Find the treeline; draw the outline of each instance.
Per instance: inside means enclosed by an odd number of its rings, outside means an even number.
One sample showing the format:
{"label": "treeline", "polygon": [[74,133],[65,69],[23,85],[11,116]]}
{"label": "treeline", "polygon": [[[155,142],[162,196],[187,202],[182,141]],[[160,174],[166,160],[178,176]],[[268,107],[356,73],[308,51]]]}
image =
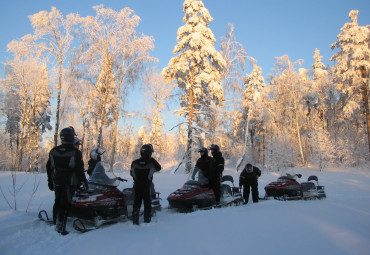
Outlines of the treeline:
{"label": "treeline", "polygon": [[[3,149],[0,159],[0,170],[43,171],[48,151],[57,144],[60,127],[73,126],[83,143],[82,150],[86,163],[92,148],[101,147],[107,151],[104,157],[112,169],[127,169],[131,161],[138,156],[138,150],[144,143],[153,143],[156,156],[164,166],[174,166],[183,162],[187,171],[191,171],[198,147],[219,144],[229,165],[236,168],[248,161],[272,170],[293,166],[317,164],[322,168],[337,164],[352,166],[368,162],[370,149],[369,78],[369,55],[370,27],[357,25],[358,11],[350,11],[350,23],[345,23],[333,46],[332,65],[326,66],[321,61],[320,51],[316,49],[313,54],[314,62],[310,70],[300,68],[301,61],[291,61],[287,55],[276,58],[274,73],[266,80],[255,59],[248,55],[242,44],[236,40],[231,23],[217,50],[214,36],[209,27],[212,17],[201,1],[184,0],[185,25],[178,29],[178,42],[174,50],[174,56],[160,73],[155,67],[156,59],[149,55],[154,46],[153,39],[136,31],[140,19],[130,8],[124,8],[118,12],[102,6],[95,6],[96,15],[84,17],[74,14],[62,15],[56,8],[29,16],[34,32],[8,44],[8,51],[12,53],[12,58],[5,63],[5,78],[1,80],[1,130],[0,139]],[[165,134],[163,116],[166,105],[173,96],[179,101],[177,133]],[[143,85],[149,108],[146,114],[140,106],[137,112],[128,112],[126,108],[127,98],[140,81]],[[144,118],[148,124],[135,131],[132,118]],[[54,138],[44,140],[45,132],[53,132]],[[245,73],[248,63],[253,67],[250,74]]]}

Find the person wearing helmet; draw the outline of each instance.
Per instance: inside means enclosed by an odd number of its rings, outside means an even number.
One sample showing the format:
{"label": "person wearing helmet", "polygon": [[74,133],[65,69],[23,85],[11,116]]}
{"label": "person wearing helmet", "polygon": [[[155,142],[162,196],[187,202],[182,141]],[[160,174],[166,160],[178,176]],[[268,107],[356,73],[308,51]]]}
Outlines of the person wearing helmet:
{"label": "person wearing helmet", "polygon": [[76,135],[73,127],[68,127],[61,130],[60,137],[62,144],[53,148],[49,153],[49,158],[46,165],[47,171],[49,189],[55,192],[55,199],[53,209],[53,220],[56,225],[56,231],[63,235],[67,234],[66,227],[67,219],[67,215],[71,205],[71,201],[74,191],[74,186],[72,178],[74,174],[78,182],[78,186],[82,185],[83,187],[87,188],[87,181],[84,172],[84,165],[81,151],[74,147],[74,139]]}
{"label": "person wearing helmet", "polygon": [[144,222],[147,223],[151,222],[152,211],[151,200],[152,199],[151,194],[153,176],[154,172],[161,171],[161,165],[152,157],[152,153],[154,152],[152,144],[146,144],[141,147],[140,152],[141,157],[133,161],[131,165],[130,175],[133,177],[134,183],[134,188],[135,194],[133,208],[132,218],[135,225],[139,225],[139,214],[141,206],[142,201],[144,201]]}
{"label": "person wearing helmet", "polygon": [[91,176],[98,162],[100,162],[103,154],[105,153],[105,150],[100,148],[96,148],[90,152],[90,158],[88,162],[88,168],[87,173],[90,177]]}
{"label": "person wearing helmet", "polygon": [[243,194],[244,204],[247,204],[249,199],[250,189],[252,192],[252,197],[253,203],[257,203],[259,199],[258,188],[258,179],[261,175],[261,172],[259,168],[251,165],[252,164],[248,163],[243,170],[240,175],[239,180],[239,185],[240,189],[243,185]]}
{"label": "person wearing helmet", "polygon": [[212,144],[209,149],[211,152],[212,158],[210,164],[208,176],[209,183],[209,187],[214,191],[216,202],[218,205],[220,203],[221,191],[221,181],[222,175],[224,168],[225,161],[218,145]]}
{"label": "person wearing helmet", "polygon": [[208,177],[207,179],[210,163],[212,158],[209,156],[208,155],[208,149],[204,147],[202,147],[197,151],[200,153],[200,157],[197,161],[193,171],[192,178],[192,180],[195,180],[195,177],[198,172],[198,180],[201,185],[207,185],[208,183]]}
{"label": "person wearing helmet", "polygon": [[79,146],[82,145],[82,141],[76,136],[75,135],[73,144],[75,148],[79,149]]}

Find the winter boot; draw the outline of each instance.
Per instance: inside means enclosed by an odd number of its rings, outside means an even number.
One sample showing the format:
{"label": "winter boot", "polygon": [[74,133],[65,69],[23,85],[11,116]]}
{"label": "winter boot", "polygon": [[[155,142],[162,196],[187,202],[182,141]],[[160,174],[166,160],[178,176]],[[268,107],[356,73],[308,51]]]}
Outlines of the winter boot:
{"label": "winter boot", "polygon": [[144,212],[144,222],[146,223],[150,223],[151,221],[151,212],[147,213],[149,212]]}
{"label": "winter boot", "polygon": [[138,225],[139,225],[139,211],[133,211],[132,216],[132,218],[133,224]]}
{"label": "winter boot", "polygon": [[56,226],[56,231],[62,235],[66,235],[70,232],[66,231],[67,218],[67,214],[65,214],[62,219],[63,220],[59,220],[58,218]]}

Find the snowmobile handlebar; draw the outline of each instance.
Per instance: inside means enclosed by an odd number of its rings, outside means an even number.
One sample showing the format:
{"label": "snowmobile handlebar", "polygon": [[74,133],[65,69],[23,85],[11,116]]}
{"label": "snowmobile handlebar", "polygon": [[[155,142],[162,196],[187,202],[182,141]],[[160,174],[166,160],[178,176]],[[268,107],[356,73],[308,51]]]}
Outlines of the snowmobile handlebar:
{"label": "snowmobile handlebar", "polygon": [[129,180],[125,179],[121,178],[122,177],[117,177],[117,181],[118,180],[122,182],[127,182]]}

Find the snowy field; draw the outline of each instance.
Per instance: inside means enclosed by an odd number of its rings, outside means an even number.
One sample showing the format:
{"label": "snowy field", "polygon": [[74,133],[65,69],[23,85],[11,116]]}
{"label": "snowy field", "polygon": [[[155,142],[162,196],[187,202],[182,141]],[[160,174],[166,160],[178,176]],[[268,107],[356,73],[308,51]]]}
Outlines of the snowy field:
{"label": "snowy field", "polygon": [[[320,184],[325,186],[327,199],[310,201],[281,201],[271,200],[234,207],[212,209],[185,214],[175,213],[165,208],[154,217],[152,223],[135,226],[130,222],[122,222],[83,234],[76,232],[69,221],[66,229],[72,232],[64,237],[55,232],[53,227],[39,221],[36,216],[39,210],[46,209],[51,214],[54,194],[48,190],[45,173],[40,175],[20,173],[16,175],[16,187],[22,186],[17,195],[17,212],[10,209],[4,197],[0,194],[0,255],[15,254],[46,255],[53,254],[104,254],[108,255],[121,254],[195,255],[220,254],[224,255],[253,254],[336,254],[364,255],[370,253],[370,171],[362,169],[317,171],[313,169],[294,169],[295,173],[303,174],[302,180],[306,180],[308,176],[314,174],[318,176]],[[171,192],[180,187],[189,177],[183,174],[171,174],[167,171],[155,174],[154,179],[157,191],[161,192],[163,209],[168,206],[167,197]],[[12,178],[10,172],[0,172],[0,183],[2,191],[11,204],[14,205],[14,200],[9,192],[12,187]],[[264,196],[264,186],[277,178],[281,174],[263,172],[259,182],[259,195]],[[128,183],[120,184],[120,189],[131,185],[131,179],[126,171],[115,173],[121,177],[129,179]],[[235,180],[238,180],[238,173],[229,170],[224,173],[233,175]],[[34,185],[40,179],[40,184],[31,200]]]}

